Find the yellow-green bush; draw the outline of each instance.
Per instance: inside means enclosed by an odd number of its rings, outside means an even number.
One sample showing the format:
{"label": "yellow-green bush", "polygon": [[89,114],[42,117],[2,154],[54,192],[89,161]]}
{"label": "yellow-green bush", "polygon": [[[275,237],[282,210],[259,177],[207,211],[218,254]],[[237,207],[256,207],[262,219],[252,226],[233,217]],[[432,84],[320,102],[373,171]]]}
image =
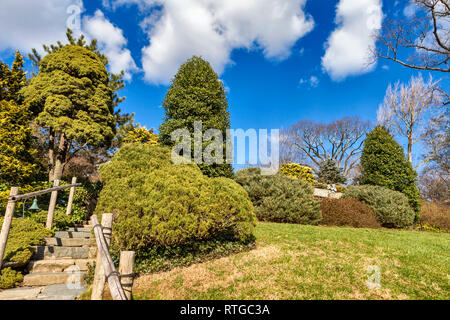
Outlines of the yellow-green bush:
{"label": "yellow-green bush", "polygon": [[[77,225],[78,221],[77,219],[73,219],[71,215],[66,215],[66,208],[56,207],[54,212],[54,216],[52,226],[52,230],[66,230],[70,227],[73,227]],[[45,225],[47,220],[48,215],[48,211],[42,210],[31,214],[27,219],[34,221],[41,224],[41,225]]]}
{"label": "yellow-green bush", "polygon": [[246,242],[252,239],[256,220],[252,205],[245,190],[233,181],[225,178],[207,178],[196,165],[174,165],[171,161],[169,148],[160,146],[150,146],[137,143],[126,145],[119,150],[109,163],[101,166],[99,170],[103,185],[95,213],[113,212],[115,217],[112,245],[113,249],[132,249],[141,253],[156,247],[171,246],[218,238]]}
{"label": "yellow-green bush", "polygon": [[12,269],[8,267],[9,268],[4,268],[0,273],[0,289],[7,289],[15,287],[17,285],[23,281],[23,275],[19,272]]}
{"label": "yellow-green bush", "polygon": [[280,172],[289,177],[294,178],[300,179],[309,182],[316,182],[313,172],[312,168],[295,163],[290,163],[288,164],[282,164],[279,170],[279,172]]}
{"label": "yellow-green bush", "polygon": [[[45,244],[45,237],[51,236],[51,231],[45,228],[42,224],[32,221],[24,219],[13,219],[12,222],[4,256],[4,261],[7,266],[18,268],[25,266],[30,259],[33,253],[33,246]],[[0,225],[3,224],[3,218],[0,218]]]}

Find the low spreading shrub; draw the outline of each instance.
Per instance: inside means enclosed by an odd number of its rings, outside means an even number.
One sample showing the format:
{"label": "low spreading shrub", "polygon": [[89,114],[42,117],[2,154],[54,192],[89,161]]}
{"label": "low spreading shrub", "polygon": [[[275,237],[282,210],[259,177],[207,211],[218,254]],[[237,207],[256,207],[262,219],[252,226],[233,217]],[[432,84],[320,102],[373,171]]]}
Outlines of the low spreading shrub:
{"label": "low spreading shrub", "polygon": [[349,226],[359,228],[381,228],[381,224],[377,219],[375,212],[366,204],[354,198],[333,199],[322,198],[320,207],[323,218],[320,225],[337,226]]}
{"label": "low spreading shrub", "polygon": [[183,247],[199,242],[214,239],[222,241],[239,241],[245,243],[252,240],[256,220],[252,204],[243,188],[232,180],[224,178],[207,178],[196,165],[176,165],[171,162],[170,149],[162,146],[151,146],[140,144],[127,144],[118,151],[109,163],[99,168],[103,186],[95,213],[111,212],[115,214],[114,232],[111,246],[113,251],[124,250],[133,250],[137,252],[137,260],[141,259],[150,250],[169,246],[174,247],[178,246]]}
{"label": "low spreading shrub", "polygon": [[[45,244],[45,237],[51,236],[51,231],[45,228],[42,224],[25,219],[13,219],[12,222],[5,252],[4,257],[5,266],[7,267],[20,268],[25,266],[30,259],[34,251],[33,246]],[[3,218],[0,218],[0,226],[3,222]]]}
{"label": "low spreading shrub", "polygon": [[278,174],[270,176],[262,175],[260,168],[250,168],[241,170],[236,173],[235,181],[244,187],[254,205],[257,218],[262,221],[266,221],[282,223],[308,224],[315,225],[319,223],[322,217],[319,208],[319,203],[314,199],[313,192],[313,188],[305,181],[290,178],[282,174]]}
{"label": "low spreading shrub", "polygon": [[421,208],[421,218],[418,224],[419,229],[430,231],[450,232],[450,206],[442,204],[438,204],[433,202],[431,203],[423,202]]}
{"label": "low spreading shrub", "polygon": [[383,187],[367,185],[357,186],[349,187],[347,191],[344,195],[344,199],[350,197],[355,198],[369,205],[375,212],[379,221],[384,227],[397,228],[410,227],[414,222],[415,218],[415,214],[409,203],[408,198],[402,193]]}
{"label": "low spreading shrub", "polygon": [[279,172],[289,177],[294,178],[300,179],[309,182],[314,182],[316,181],[311,167],[303,166],[299,164],[295,163],[291,163],[287,164],[282,164],[280,167]]}
{"label": "low spreading shrub", "polygon": [[1,270],[0,275],[0,289],[7,289],[15,287],[23,281],[23,275],[18,271],[12,269],[8,267]]}
{"label": "low spreading shrub", "polygon": [[185,267],[195,263],[200,263],[232,254],[249,250],[254,249],[255,245],[253,241],[242,242],[219,239],[212,239],[208,240],[198,241],[182,245],[150,248],[145,251],[141,251],[135,262],[135,272],[146,274],[156,272],[162,272],[170,270],[177,267]]}
{"label": "low spreading shrub", "polygon": [[[54,212],[54,216],[52,226],[52,230],[59,230],[63,231],[75,226],[79,224],[80,222],[77,216],[73,215],[66,215],[66,208],[56,207]],[[48,215],[48,211],[40,210],[39,212],[33,213],[28,217],[26,219],[34,221],[41,224],[45,225],[47,220]]]}

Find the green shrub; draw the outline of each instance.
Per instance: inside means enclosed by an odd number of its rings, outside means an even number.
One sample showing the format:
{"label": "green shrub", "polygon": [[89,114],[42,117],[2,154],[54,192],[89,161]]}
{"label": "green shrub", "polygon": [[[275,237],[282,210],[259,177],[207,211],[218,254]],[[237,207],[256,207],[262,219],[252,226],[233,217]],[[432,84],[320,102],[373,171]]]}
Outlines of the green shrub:
{"label": "green shrub", "polygon": [[254,205],[257,218],[262,221],[285,223],[310,224],[315,225],[319,223],[322,217],[319,208],[319,203],[314,200],[313,189],[307,182],[300,180],[287,177],[282,174],[278,174],[270,176],[261,175],[261,168],[252,168],[248,169],[240,170],[236,173],[235,181],[242,185],[247,192]]}
{"label": "green shrub", "polygon": [[375,212],[381,224],[386,227],[402,228],[411,226],[414,222],[415,218],[415,214],[410,205],[407,197],[401,193],[384,187],[365,185],[366,186],[349,187],[347,191],[344,195],[345,198],[352,197],[364,202],[370,206]]}
{"label": "green shrub", "polygon": [[[43,225],[36,222],[25,219],[13,219],[11,226],[4,257],[4,261],[7,266],[18,268],[25,266],[30,259],[34,251],[33,246],[45,244],[45,237],[51,236],[51,231],[45,228]],[[0,218],[0,226],[3,222],[3,218]]]}
{"label": "green shrub", "polygon": [[0,289],[7,289],[12,288],[19,284],[23,281],[23,275],[19,272],[12,269],[8,267],[1,270],[0,275]]}
{"label": "green shrub", "polygon": [[403,149],[387,131],[382,127],[378,127],[370,132],[364,142],[364,146],[361,158],[362,172],[360,183],[363,185],[373,185],[385,187],[395,191],[398,191],[406,195],[412,208],[415,210],[415,221],[420,220],[420,194],[416,184],[416,179],[417,175],[413,168],[411,163],[407,160],[404,154]]}
{"label": "green shrub", "polygon": [[343,169],[339,167],[336,160],[332,159],[326,159],[321,162],[319,166],[318,181],[322,183],[329,184],[344,184],[347,180],[343,173]]}
{"label": "green shrub", "polygon": [[315,182],[315,178],[314,177],[312,168],[295,163],[290,163],[288,164],[282,164],[279,170],[279,172],[289,177],[294,178],[300,179],[309,182]]}
{"label": "green shrub", "polygon": [[[76,216],[68,215],[66,213],[66,208],[56,207],[54,212],[54,216],[52,226],[52,230],[59,230],[63,231],[75,226],[80,222]],[[41,211],[33,213],[28,217],[26,219],[34,221],[43,225],[45,225],[47,220],[48,215],[48,211],[39,210]]]}
{"label": "green shrub", "polygon": [[207,178],[196,165],[174,165],[171,161],[169,148],[160,146],[150,146],[139,144],[128,144],[121,148],[108,164],[102,165],[99,170],[103,185],[95,213],[111,212],[115,214],[115,219],[112,246],[113,250],[133,249],[139,254],[158,247],[183,245],[210,239],[234,240],[245,242],[253,238],[253,231],[256,221],[252,204],[245,191],[233,181],[225,178]]}
{"label": "green shrub", "polygon": [[354,198],[333,199],[322,198],[320,207],[323,218],[320,225],[337,226],[349,226],[359,228],[381,228],[381,226],[374,211],[366,204]]}
{"label": "green shrub", "polygon": [[136,258],[135,265],[135,273],[141,273],[148,274],[148,273],[168,271],[177,267],[185,267],[195,263],[200,263],[232,254],[253,249],[255,246],[254,241],[243,242],[239,241],[224,240],[220,238],[193,242],[182,245],[150,248],[146,251],[142,251]]}

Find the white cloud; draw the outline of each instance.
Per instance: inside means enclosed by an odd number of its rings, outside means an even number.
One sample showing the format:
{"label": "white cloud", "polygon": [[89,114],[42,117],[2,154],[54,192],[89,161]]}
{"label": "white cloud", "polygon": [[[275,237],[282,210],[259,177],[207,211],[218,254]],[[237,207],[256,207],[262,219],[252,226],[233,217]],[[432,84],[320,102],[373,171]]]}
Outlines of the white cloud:
{"label": "white cloud", "polygon": [[337,6],[336,17],[337,29],[333,31],[327,41],[325,54],[322,58],[322,66],[332,79],[338,81],[342,80],[348,76],[361,74],[374,70],[375,64],[369,65],[369,48],[375,44],[374,34],[381,28],[382,17],[383,17],[381,0],[340,0]]}
{"label": "white cloud", "polygon": [[41,49],[43,44],[49,44],[54,43],[58,40],[65,39],[66,23],[70,15],[66,12],[70,5],[77,4],[81,9],[83,6],[81,1],[67,0],[48,0],[44,1],[26,0],[12,0],[6,1],[2,0],[0,6],[0,38],[0,52],[9,49],[19,49],[25,52],[30,52],[32,48]]}
{"label": "white cloud", "polygon": [[300,85],[306,85],[310,88],[315,88],[319,86],[320,80],[315,76],[311,76],[309,79],[301,78],[299,82]]}
{"label": "white cloud", "polygon": [[220,75],[228,64],[231,63],[230,55],[233,50],[239,48],[245,48],[249,50],[261,49],[267,59],[285,59],[291,54],[291,50],[296,41],[312,30],[314,23],[312,18],[302,11],[306,0],[184,0],[117,0],[112,2],[112,6],[137,4],[140,10],[148,15],[140,25],[148,33],[149,45],[144,48],[142,62],[146,80],[156,84],[167,84],[176,72],[181,63],[194,55],[199,55],[208,60]]}
{"label": "white cloud", "polygon": [[9,49],[18,49],[24,54],[31,52],[31,48],[35,48],[43,55],[42,44],[53,44],[59,41],[67,44],[65,32],[67,27],[74,28],[76,21],[80,30],[73,30],[76,35],[84,33],[88,39],[98,38],[101,51],[109,58],[111,72],[118,73],[123,69],[126,73],[126,79],[131,79],[131,73],[137,70],[136,66],[129,51],[126,47],[127,42],[123,35],[122,30],[112,25],[105,17],[101,11],[97,11],[94,16],[81,18],[84,3],[80,0],[16,0],[12,1],[2,1],[0,5],[0,29],[6,32],[0,32],[0,52]]}
{"label": "white cloud", "polygon": [[125,72],[124,80],[131,80],[131,74],[138,70],[129,50],[126,48],[127,42],[121,29],[113,25],[110,21],[106,19],[103,13],[98,9],[93,17],[84,17],[83,22],[83,29],[89,37],[98,39],[99,46],[101,50],[109,59],[109,68],[112,73],[120,73],[123,69]]}

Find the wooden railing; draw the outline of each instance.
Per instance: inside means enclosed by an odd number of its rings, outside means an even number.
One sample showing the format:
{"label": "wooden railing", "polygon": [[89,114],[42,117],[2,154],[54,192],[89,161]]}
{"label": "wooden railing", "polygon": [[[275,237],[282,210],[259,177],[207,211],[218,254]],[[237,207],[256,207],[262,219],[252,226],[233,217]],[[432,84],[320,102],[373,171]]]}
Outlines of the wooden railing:
{"label": "wooden railing", "polygon": [[71,213],[74,195],[75,187],[81,186],[81,184],[76,182],[77,178],[73,176],[71,185],[59,186],[59,180],[55,180],[52,188],[19,195],[19,187],[13,187],[11,188],[6,209],[3,223],[0,235],[0,270],[3,265],[3,259],[6,247],[8,237],[14,212],[16,206],[16,202],[41,195],[46,194],[51,192],[51,196],[48,211],[46,224],[46,228],[51,229],[53,222],[55,206],[56,206],[57,196],[59,190],[70,188],[70,192],[66,212],[69,216]]}
{"label": "wooden railing", "polygon": [[105,283],[106,280],[113,300],[130,300],[132,295],[132,289],[134,274],[134,266],[135,252],[131,251],[123,251],[120,253],[119,272],[117,272],[109,252],[109,247],[111,239],[113,217],[112,214],[102,214],[102,224],[99,224],[97,216],[93,215],[91,218],[97,246],[97,255],[96,266],[93,285],[92,289],[91,300],[102,300]]}

